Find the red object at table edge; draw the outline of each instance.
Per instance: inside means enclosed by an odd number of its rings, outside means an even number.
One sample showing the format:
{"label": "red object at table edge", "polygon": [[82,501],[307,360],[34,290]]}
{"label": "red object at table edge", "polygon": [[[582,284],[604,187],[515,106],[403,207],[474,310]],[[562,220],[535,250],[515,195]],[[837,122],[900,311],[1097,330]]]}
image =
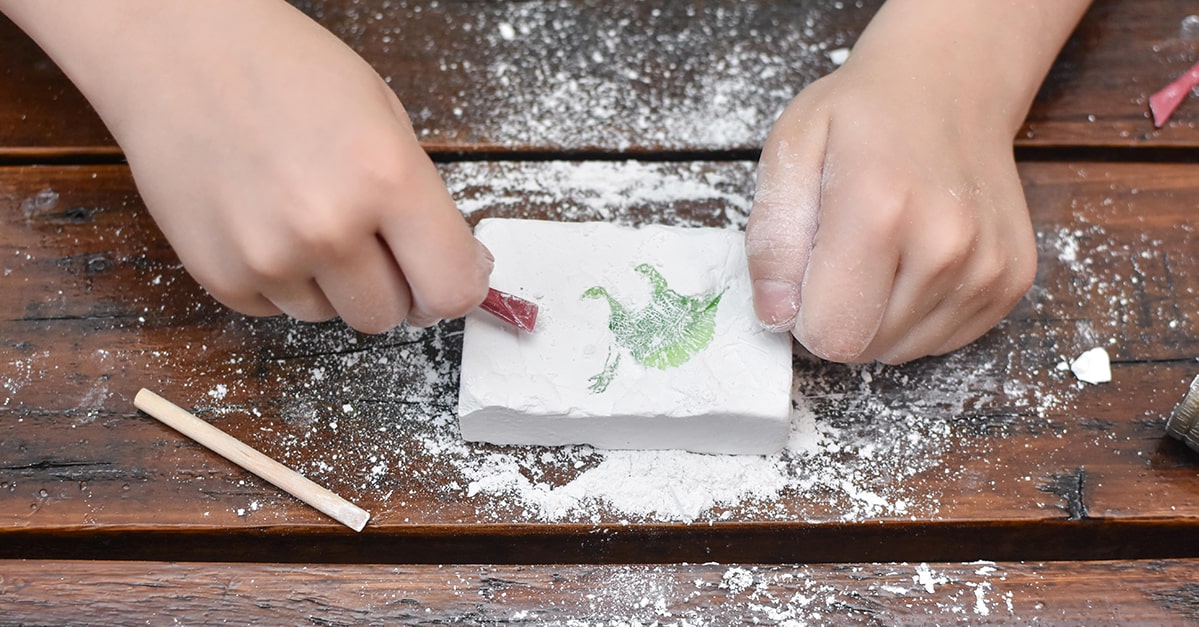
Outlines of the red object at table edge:
{"label": "red object at table edge", "polygon": [[1176,109],[1199,83],[1199,63],[1197,63],[1186,72],[1162,89],[1152,95],[1149,101],[1155,127],[1162,128]]}

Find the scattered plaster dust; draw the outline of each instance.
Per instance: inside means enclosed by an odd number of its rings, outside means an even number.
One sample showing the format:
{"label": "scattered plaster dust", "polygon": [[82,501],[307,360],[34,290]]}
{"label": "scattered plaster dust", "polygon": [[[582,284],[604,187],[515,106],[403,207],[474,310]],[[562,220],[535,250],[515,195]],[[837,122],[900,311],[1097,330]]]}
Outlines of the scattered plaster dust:
{"label": "scattered plaster dust", "polygon": [[[512,24],[519,44],[516,54],[496,54],[482,71],[496,78],[501,88],[489,94],[470,94],[460,106],[485,106],[495,126],[484,119],[474,133],[518,146],[528,141],[555,146],[612,146],[618,149],[647,144],[670,148],[759,146],[774,119],[799,88],[829,69],[822,57],[830,42],[818,32],[818,20],[828,19],[819,11],[807,12],[798,28],[782,30],[782,39],[767,47],[750,34],[769,11],[754,3],[735,3],[711,8],[701,16],[695,6],[669,5],[652,9],[647,28],[627,28],[635,8],[603,11],[613,17],[608,23],[590,24],[594,16],[567,3],[514,3],[504,10],[507,24]],[[480,19],[479,28],[491,48],[502,50],[507,30]],[[535,88],[502,89],[512,81],[533,79]],[[557,52],[553,55],[526,54],[529,47]],[[665,61],[671,64],[664,70],[651,68]],[[709,45],[718,36],[728,45]]]}
{"label": "scattered plaster dust", "polygon": [[[629,225],[646,221],[683,226],[731,226],[743,229],[748,218],[755,163],[739,162],[715,169],[705,162],[676,163],[616,162],[524,162],[460,163],[443,167],[444,178],[461,211],[469,217],[537,217],[548,212],[569,221],[606,221]],[[725,207],[719,215],[694,217],[702,207]],[[480,181],[486,181],[486,194],[478,194]]]}
{"label": "scattered plaster dust", "polygon": [[[492,522],[577,522],[599,524],[647,522],[717,523],[724,520],[861,520],[935,518],[943,508],[941,487],[955,484],[961,454],[986,457],[988,436],[1009,427],[994,411],[1039,415],[1069,410],[1072,388],[1061,391],[1062,374],[1050,368],[1026,368],[1016,351],[983,342],[943,358],[901,367],[831,365],[797,352],[791,435],[785,451],[771,456],[714,456],[674,451],[602,451],[587,447],[501,447],[463,442],[457,432],[456,408],[462,322],[450,321],[428,330],[402,328],[379,336],[360,336],[336,324],[310,325],[271,319],[259,323],[262,356],[234,353],[226,365],[228,377],[207,377],[200,393],[207,415],[254,411],[263,425],[257,441],[285,463],[320,481],[330,482],[349,499],[361,494],[382,505],[376,515],[417,523],[429,516],[452,516]],[[458,163],[441,168],[454,194],[472,219],[492,214],[518,218],[525,209],[561,220],[603,219],[631,225],[653,219],[682,224],[743,227],[752,191],[753,164],[732,164],[607,162],[579,163]],[[237,382],[250,369],[277,380],[272,387],[294,391],[267,407],[241,408],[229,400],[248,397]],[[420,495],[423,510],[412,512],[408,499]],[[248,516],[267,516],[269,508],[245,509]],[[671,207],[689,207],[682,215],[670,214]]]}
{"label": "scattered plaster dust", "polygon": [[[205,383],[174,382],[181,391],[194,387],[197,412],[207,417],[251,417],[256,426],[247,439],[290,466],[353,497],[363,494],[388,505],[383,514],[418,523],[430,512],[411,512],[406,498],[433,491],[438,498],[420,503],[484,521],[684,521],[828,519],[857,520],[907,516],[936,517],[942,498],[919,479],[935,474],[935,485],[949,485],[959,469],[945,460],[952,451],[986,455],[985,445],[971,441],[971,429],[1002,430],[977,411],[998,406],[1040,417],[1069,411],[1075,389],[1058,385],[1063,373],[1020,362],[1011,351],[984,343],[941,359],[901,368],[823,364],[797,354],[792,433],[786,451],[770,457],[721,457],[675,452],[611,452],[582,447],[497,447],[462,442],[454,418],[461,325],[451,321],[429,330],[401,329],[369,339],[339,327],[269,320],[231,323],[238,339],[265,347],[257,355],[238,349],[217,354]],[[773,55],[740,43],[708,50],[715,32],[749,32],[763,5],[732,3],[712,19],[661,18],[684,27],[683,33],[624,32],[625,22],[597,30],[571,2],[480,4],[473,28],[493,46],[517,45],[512,55],[494,54],[485,68],[467,67],[448,53],[442,65],[451,101],[478,137],[502,146],[535,145],[616,148],[650,144],[660,148],[756,146],[797,88],[832,67],[850,41],[824,33],[817,12],[778,43]],[[600,220],[744,227],[752,185],[752,163],[712,172],[692,163],[677,173],[667,164],[595,162],[580,164],[460,163],[442,169],[465,214],[519,216],[527,208],[565,220]],[[1157,241],[1118,242],[1086,218],[1102,208],[1077,205],[1072,225],[1037,234],[1039,249],[1070,275],[1072,292],[1058,298],[1107,302],[1110,319],[1093,322],[1070,316],[1070,305],[1035,287],[1026,302],[1044,318],[1080,319],[1072,337],[1050,337],[1059,356],[1072,354],[1132,322],[1125,286],[1153,262]],[[860,603],[859,596],[797,569],[737,568],[728,569],[718,586],[760,602],[744,608],[752,621],[810,625]],[[880,595],[942,594],[938,607],[955,615],[1013,612],[1012,591],[1002,592],[1003,571],[980,566],[977,581],[955,581],[925,565],[900,565],[877,585]],[[663,589],[661,567],[619,567],[594,598],[638,608],[633,621],[705,617],[668,613],[675,591]],[[362,13],[355,2],[335,30],[352,43],[378,37],[385,45],[407,34],[397,25],[416,3],[396,2],[387,16]],[[24,387],[43,378],[58,360],[45,352],[12,352],[0,377],[1,407],[11,408]],[[461,121],[436,119],[429,109],[409,111],[424,140],[452,142]],[[453,77],[482,71],[501,87],[490,94],[453,92]],[[186,354],[207,355],[212,347],[187,345],[145,350],[168,370]],[[667,75],[681,77],[676,88],[656,89],[644,70],[661,58],[678,59]],[[272,401],[257,397],[250,371],[292,393]],[[692,203],[724,205],[724,212],[697,220],[674,208]],[[21,205],[28,214],[57,204],[59,195],[48,188]],[[167,291],[183,272],[176,266],[147,278],[152,286]],[[268,516],[273,506],[249,495],[237,515]],[[1119,259],[1123,273],[1096,273],[1098,256]],[[1166,311],[1149,311],[1185,331],[1194,324]],[[103,386],[93,386],[81,408],[107,394]],[[529,47],[556,52],[549,59],[528,54]],[[530,82],[519,89],[501,89],[517,80]],[[695,11],[690,5],[652,10]],[[661,45],[681,47],[662,55]]]}
{"label": "scattered plaster dust", "polygon": [[[696,567],[698,577],[677,576],[676,566],[637,566],[597,567],[593,574],[592,591],[572,606],[573,619],[537,623],[553,625],[662,625],[763,624],[793,627],[833,623],[874,624],[925,622],[918,617],[930,617],[935,622],[967,623],[980,617],[1011,621],[1019,618],[1018,609],[1040,614],[1031,602],[1017,607],[1013,590],[1027,590],[1028,581],[1008,582],[1008,572],[994,564],[971,573],[972,563],[940,566],[901,564],[847,565],[839,572],[846,579],[828,577],[824,569],[808,566],[723,566],[711,564]],[[523,611],[509,615],[513,621],[540,618]],[[460,595],[477,594],[467,580],[462,581]]]}
{"label": "scattered plaster dust", "polygon": [[[849,45],[877,8],[877,2],[813,3],[617,3],[596,1],[554,0],[543,2],[388,2],[370,7],[356,3],[335,9],[316,3],[307,10],[355,48],[381,61],[380,72],[402,99],[422,141],[430,145],[481,144],[504,148],[635,150],[642,148],[720,150],[757,148],[780,112],[803,86],[836,68],[826,53]],[[429,69],[414,76],[388,58],[402,58]]]}
{"label": "scattered plaster dust", "polygon": [[[957,496],[939,492],[959,479],[961,456],[986,457],[989,440],[1020,423],[1003,419],[1006,414],[1045,418],[1070,412],[1078,392],[1059,371],[1030,364],[999,335],[946,357],[901,367],[829,365],[797,352],[791,434],[785,451],[771,456],[712,456],[671,451],[647,452],[601,451],[586,447],[501,447],[464,443],[459,436],[455,417],[462,322],[450,321],[428,330],[402,328],[377,336],[361,336],[336,323],[313,325],[278,319],[248,320],[228,314],[189,310],[186,315],[209,316],[216,331],[201,343],[140,348],[167,373],[203,362],[204,371],[184,380],[157,382],[206,419],[223,420],[253,445],[347,497],[380,503],[377,516],[415,523],[448,517],[504,523],[570,521],[601,524],[648,521],[710,523],[724,521],[859,520],[934,518]],[[524,208],[560,220],[602,219],[630,225],[655,219],[677,224],[743,227],[752,193],[753,164],[585,163],[470,163],[443,165],[442,172],[472,219],[490,215],[520,217]],[[41,378],[52,357],[31,351],[12,353],[0,385],[0,406],[11,406],[23,387]],[[1050,232],[1041,244],[1084,265],[1081,250],[1111,244],[1100,241],[1075,246],[1083,236],[1101,240],[1103,233],[1083,225],[1080,232]],[[144,280],[166,290],[184,273],[180,267],[158,268],[149,270]],[[253,493],[236,506],[248,517],[286,516],[286,508],[249,506]],[[1034,293],[1028,307],[1058,306]],[[261,385],[289,393],[264,399]],[[414,512],[409,501],[419,499],[423,509]]]}
{"label": "scattered plaster dust", "polygon": [[936,592],[936,586],[949,583],[949,579],[941,575],[936,574],[925,562],[916,567],[916,572],[912,579],[918,586],[923,588],[928,593],[932,593]]}
{"label": "scattered plaster dust", "polygon": [[[1109,334],[1104,321],[1078,327],[1074,336],[1058,336],[1061,326],[1047,330],[1049,343],[1037,350],[1014,350],[1002,332],[944,358],[899,367],[830,365],[797,353],[791,438],[783,453],[766,457],[721,457],[675,452],[608,452],[584,447],[497,447],[461,441],[455,417],[462,323],[450,321],[428,330],[402,328],[379,336],[360,336],[337,324],[308,325],[279,319],[251,320],[228,316],[229,333],[216,332],[202,343],[140,349],[167,373],[200,359],[207,371],[169,384],[206,419],[232,418],[241,435],[290,466],[352,498],[362,497],[381,504],[378,515],[415,523],[451,516],[502,523],[572,521],[607,524],[646,521],[717,523],[724,520],[859,520],[933,518],[957,497],[938,492],[960,479],[962,457],[987,458],[988,442],[1023,423],[1004,416],[1031,416],[1041,428],[1066,429],[1056,417],[1072,414],[1081,387],[1053,368],[1053,354],[1074,354]],[[603,219],[627,225],[652,220],[691,225],[743,227],[752,191],[753,164],[651,163],[471,163],[442,165],[444,176],[472,219],[494,214],[518,218],[525,209],[561,220]],[[1078,300],[1120,298],[1132,265],[1151,262],[1140,250],[1153,251],[1154,241],[1118,242],[1080,216],[1069,226],[1039,234],[1042,255],[1055,260],[1051,267],[1066,274]],[[33,350],[10,354],[0,385],[0,406],[7,407],[56,360]],[[1070,320],[1073,305],[1034,290],[1022,306],[1037,309],[1040,317]],[[154,267],[144,279],[168,290],[183,270]],[[1094,272],[1091,255],[1116,254],[1125,263]],[[250,508],[248,500],[237,505],[250,517],[269,517],[278,507]],[[289,393],[275,398],[261,398],[258,380]],[[1110,324],[1123,324],[1127,309],[1113,306]],[[418,498],[424,510],[413,512],[408,500]]]}
{"label": "scattered plaster dust", "polygon": [[[1063,321],[1058,327],[1047,330],[1047,338],[1058,345],[1057,362],[1067,370],[1075,357],[1093,347],[1104,347],[1118,359],[1122,350],[1114,338],[1129,336],[1129,328],[1166,326],[1165,336],[1191,337],[1199,320],[1179,302],[1195,295],[1175,293],[1173,274],[1186,271],[1187,262],[1169,258],[1167,251],[1175,247],[1147,233],[1139,234],[1135,240],[1117,240],[1095,216],[1114,214],[1123,220],[1125,211],[1139,221],[1137,201],[1142,189],[1121,189],[1109,184],[1110,194],[1081,194],[1070,202],[1072,217],[1066,224],[1037,233],[1039,254],[1056,261],[1050,274],[1042,274],[1026,299],[1038,315],[1047,319]],[[1081,167],[1075,172],[1082,185],[1102,185],[1106,173]],[[1194,225],[1178,224],[1179,236],[1189,240],[1193,235]],[[1044,282],[1056,280],[1054,290],[1045,289]],[[1156,297],[1157,293],[1174,295],[1170,297]]]}

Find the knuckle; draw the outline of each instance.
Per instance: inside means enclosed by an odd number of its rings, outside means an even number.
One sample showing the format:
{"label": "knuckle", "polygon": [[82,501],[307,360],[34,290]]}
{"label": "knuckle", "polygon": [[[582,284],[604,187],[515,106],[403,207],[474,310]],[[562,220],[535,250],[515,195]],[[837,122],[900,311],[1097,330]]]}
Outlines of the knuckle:
{"label": "knuckle", "polygon": [[211,278],[193,272],[193,275],[201,286],[214,300],[231,309],[240,313],[253,316],[262,316],[278,314],[278,310],[261,299],[258,291],[243,281],[232,281],[224,277],[217,277]]}
{"label": "knuckle", "polygon": [[762,207],[755,205],[754,212],[746,226],[745,243],[747,255],[753,257],[764,256],[778,258],[792,257],[810,249],[810,238],[815,229],[814,221],[801,215],[797,209],[789,209],[782,207]]}
{"label": "knuckle", "polygon": [[934,268],[942,271],[960,267],[975,255],[979,247],[980,228],[977,222],[956,211],[940,212],[942,216],[935,231],[935,237],[927,250]]}
{"label": "knuckle", "polygon": [[348,254],[362,244],[360,237],[366,218],[360,209],[362,205],[349,188],[331,188],[319,186],[301,189],[282,201],[288,209],[284,217],[282,238],[278,238],[283,246],[290,247],[296,256],[327,259],[331,256],[338,257]]}
{"label": "knuckle", "polygon": [[1037,272],[1037,254],[1034,247],[1026,254],[1020,255],[1016,257],[1013,263],[1015,267],[1013,273],[1014,291],[1018,292],[1017,298],[1022,297],[1032,286],[1035,281]]}
{"label": "knuckle", "polygon": [[977,226],[972,221],[949,228],[944,235],[936,251],[940,265],[944,267],[953,267],[958,266],[968,260],[977,250],[979,233]]}
{"label": "knuckle", "polygon": [[862,192],[864,207],[859,208],[865,211],[861,226],[864,235],[868,241],[882,242],[891,239],[904,228],[910,218],[906,201],[906,195],[895,191],[894,187],[885,184]]}
{"label": "knuckle", "polygon": [[361,228],[351,213],[337,211],[335,206],[326,206],[316,207],[310,206],[298,213],[292,223],[292,234],[298,246],[305,254],[326,260],[333,259],[339,260],[350,256],[364,244],[365,230]]}
{"label": "knuckle", "polygon": [[356,150],[353,176],[348,178],[353,181],[356,188],[372,198],[387,200],[394,200],[411,191],[417,164],[409,157],[402,143],[386,137],[373,137],[358,143]]}
{"label": "knuckle", "polygon": [[996,299],[1003,310],[1005,314],[1020,301],[1032,286],[1035,279],[1036,269],[1035,255],[1028,257],[1022,257],[1012,260],[1010,265],[1006,269],[1005,275],[1001,280],[1001,287]]}
{"label": "knuckle", "polygon": [[244,243],[241,248],[241,256],[247,272],[253,281],[263,283],[274,283],[283,282],[291,278],[295,272],[292,255],[288,253],[286,247],[273,241],[269,242]]}
{"label": "knuckle", "polygon": [[1035,252],[1025,255],[1013,255],[1002,249],[997,249],[979,264],[969,285],[970,293],[975,297],[987,297],[1006,307],[1017,303],[1034,283],[1036,271],[1036,259]]}

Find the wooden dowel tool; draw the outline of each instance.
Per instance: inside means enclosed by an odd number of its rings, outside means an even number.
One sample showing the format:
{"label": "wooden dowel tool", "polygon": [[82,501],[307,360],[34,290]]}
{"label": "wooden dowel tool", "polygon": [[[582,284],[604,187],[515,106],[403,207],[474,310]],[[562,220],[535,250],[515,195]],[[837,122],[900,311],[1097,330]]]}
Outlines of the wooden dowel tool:
{"label": "wooden dowel tool", "polygon": [[134,403],[137,408],[245,469],[262,478],[354,530],[361,531],[371,517],[369,513],[314,482],[168,401],[155,393],[143,388],[136,395]]}

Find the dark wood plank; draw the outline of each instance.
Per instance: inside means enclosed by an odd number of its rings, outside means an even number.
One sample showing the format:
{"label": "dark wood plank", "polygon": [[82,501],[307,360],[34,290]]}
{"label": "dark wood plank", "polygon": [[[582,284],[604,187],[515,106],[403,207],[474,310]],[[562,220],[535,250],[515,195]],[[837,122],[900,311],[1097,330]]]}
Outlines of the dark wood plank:
{"label": "dark wood plank", "polygon": [[485,566],[292,566],[214,563],[0,561],[0,623],[122,625],[133,623],[168,624],[176,620],[192,624],[505,624],[717,624],[726,625],[879,624],[1022,624],[1073,625],[1188,624],[1199,620],[1199,587],[1194,582],[1195,560],[1059,563],[956,563],[809,565]]}
{"label": "dark wood plank", "polygon": [[[1199,457],[1164,436],[1163,419],[1196,372],[1199,260],[1194,255],[1199,165],[1027,163],[1021,168],[1042,251],[1037,286],[1007,321],[971,348],[897,368],[832,366],[796,356],[800,417],[811,441],[782,457],[761,461],[727,501],[704,501],[704,477],[667,479],[658,489],[666,494],[651,512],[612,502],[572,502],[566,495],[588,471],[613,471],[622,458],[583,449],[512,449],[461,444],[454,424],[460,325],[452,322],[428,331],[402,329],[373,338],[350,333],[339,325],[244,319],[215,306],[186,276],[139,203],[126,168],[115,166],[0,168],[0,337],[4,338],[0,387],[0,556],[379,562],[913,561],[918,560],[1121,558],[1199,555],[1199,493],[1194,489]],[[489,215],[722,225],[742,225],[753,179],[752,163],[475,163],[448,164],[442,170],[471,221]],[[354,534],[134,411],[130,399],[142,385],[152,388],[375,512],[363,535]],[[1107,346],[1116,361],[1114,383],[1087,387],[1054,366],[1096,345]],[[745,493],[765,477],[781,484],[758,500]],[[562,500],[556,513],[545,493],[553,487]],[[630,472],[657,472],[643,458]],[[701,465],[683,456],[662,464]]]}
{"label": "dark wood plank", "polygon": [[[757,149],[778,112],[802,86],[834,69],[825,52],[852,44],[880,3],[876,0],[840,3],[724,0],[699,4],[674,3],[658,7],[606,2],[484,2],[449,0],[392,3],[313,0],[298,4],[357,50],[386,77],[405,102],[427,148],[438,153],[485,151],[581,152],[746,151]],[[1056,64],[1016,142],[1023,147],[1192,147],[1199,144],[1199,103],[1186,103],[1167,128],[1155,132],[1147,115],[1147,97],[1189,67],[1199,54],[1195,43],[1180,40],[1180,20],[1195,11],[1187,0],[1146,3],[1098,0]],[[11,23],[0,21],[0,157],[20,160],[115,155],[111,138],[76,90]]]}

